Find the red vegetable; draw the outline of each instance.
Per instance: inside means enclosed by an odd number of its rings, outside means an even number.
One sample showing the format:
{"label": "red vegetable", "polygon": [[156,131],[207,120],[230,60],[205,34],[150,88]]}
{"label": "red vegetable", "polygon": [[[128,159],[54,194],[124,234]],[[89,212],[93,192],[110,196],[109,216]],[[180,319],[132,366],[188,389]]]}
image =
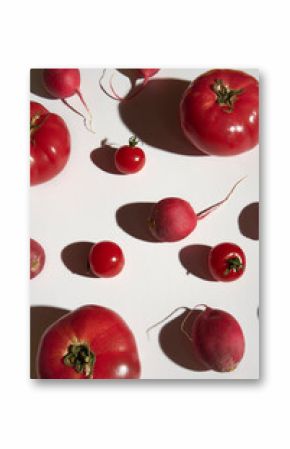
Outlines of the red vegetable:
{"label": "red vegetable", "polygon": [[30,179],[31,185],[33,185],[48,181],[59,173],[63,169],[67,162],[70,154],[70,136],[69,131],[63,119],[59,116],[50,112],[40,104],[35,102],[30,102]]}
{"label": "red vegetable", "polygon": [[90,251],[89,256],[89,263],[91,271],[97,276],[106,278],[113,277],[120,273],[124,266],[125,262],[124,256],[122,250],[116,243],[108,241],[103,241],[93,245]]}
{"label": "red vegetable", "polygon": [[139,171],[144,167],[145,163],[145,156],[144,151],[140,148],[136,146],[138,142],[137,138],[134,136],[129,139],[129,145],[122,146],[116,151],[115,156],[115,163],[116,167],[121,173],[126,174],[130,174],[135,173]]}
{"label": "red vegetable", "polygon": [[44,266],[45,262],[45,253],[43,247],[36,241],[32,239],[30,239],[30,279],[31,279],[37,276],[42,270]]}
{"label": "red vegetable", "polygon": [[192,342],[195,355],[199,357],[203,364],[216,371],[223,372],[231,371],[235,369],[243,357],[245,349],[245,341],[242,329],[236,319],[230,314],[224,311],[205,306],[205,310],[197,316],[193,323],[190,338]]}
{"label": "red vegetable", "polygon": [[210,155],[228,156],[238,154],[249,150],[258,144],[259,134],[259,83],[255,78],[241,71],[221,69],[207,72],[195,79],[187,89],[182,98],[180,107],[181,115],[181,125],[185,135],[196,148]]}
{"label": "red vegetable", "polygon": [[242,180],[241,178],[233,187],[226,197],[221,201],[198,213],[196,213],[188,202],[180,198],[170,197],[171,198],[166,198],[156,203],[153,208],[149,222],[149,227],[152,234],[157,240],[164,242],[173,242],[178,241],[186,237],[195,229],[198,220],[200,220],[204,218],[214,210],[225,202],[229,198],[236,187]]}
{"label": "red vegetable", "polygon": [[138,69],[136,70],[140,73],[138,74],[143,78],[143,82],[135,92],[125,97],[122,97],[117,94],[112,84],[113,74],[110,80],[110,86],[112,93],[113,94],[109,94],[105,89],[102,84],[102,79],[104,75],[104,73],[102,76],[99,82],[99,84],[103,92],[110,97],[116,100],[122,101],[124,100],[128,100],[133,98],[141,92],[148,82],[160,69],[150,69],[146,68],[148,69]]}
{"label": "red vegetable", "polygon": [[43,335],[39,345],[37,357],[37,372],[39,378],[52,379],[127,379],[140,377],[140,365],[137,348],[133,334],[125,322],[114,312],[104,307],[93,305],[88,305],[79,308],[62,317],[48,328]]}
{"label": "red vegetable", "polygon": [[44,69],[43,74],[43,78],[44,86],[49,94],[56,98],[62,99],[68,107],[83,117],[86,125],[86,118],[82,114],[77,111],[65,101],[65,99],[74,95],[77,94],[89,115],[89,130],[92,131],[91,125],[92,119],[92,115],[81,93],[80,88],[80,81],[81,83],[80,73],[79,69]]}
{"label": "red vegetable", "polygon": [[229,282],[237,279],[241,277],[245,271],[246,265],[246,259],[245,255],[243,251],[238,245],[231,243],[220,243],[211,249],[209,255],[208,262],[210,271],[215,280],[226,282]]}

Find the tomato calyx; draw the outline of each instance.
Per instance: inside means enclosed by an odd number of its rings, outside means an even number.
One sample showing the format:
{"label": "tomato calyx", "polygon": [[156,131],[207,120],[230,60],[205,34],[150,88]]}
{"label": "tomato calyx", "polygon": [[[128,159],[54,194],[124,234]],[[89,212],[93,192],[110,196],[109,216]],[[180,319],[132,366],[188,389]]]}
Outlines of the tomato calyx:
{"label": "tomato calyx", "polygon": [[34,257],[31,261],[30,265],[30,269],[32,272],[36,272],[38,270],[40,263],[40,258],[41,257],[38,256]]}
{"label": "tomato calyx", "polygon": [[133,148],[139,143],[139,141],[136,136],[131,136],[129,139],[129,146]]}
{"label": "tomato calyx", "polygon": [[74,369],[77,373],[84,374],[88,378],[92,378],[94,364],[95,362],[95,355],[90,349],[89,344],[82,342],[84,343],[76,343],[69,345],[67,354],[64,356],[63,361],[65,365]]}
{"label": "tomato calyx", "polygon": [[239,257],[232,257],[226,260],[227,267],[225,271],[224,270],[224,275],[227,276],[232,271],[236,273],[244,269],[243,263]]}
{"label": "tomato calyx", "polygon": [[234,104],[236,101],[239,95],[243,93],[243,89],[231,89],[226,85],[224,84],[223,80],[219,79],[216,79],[214,83],[211,87],[217,97],[216,102],[222,107],[224,107],[223,111],[230,113],[233,111]]}

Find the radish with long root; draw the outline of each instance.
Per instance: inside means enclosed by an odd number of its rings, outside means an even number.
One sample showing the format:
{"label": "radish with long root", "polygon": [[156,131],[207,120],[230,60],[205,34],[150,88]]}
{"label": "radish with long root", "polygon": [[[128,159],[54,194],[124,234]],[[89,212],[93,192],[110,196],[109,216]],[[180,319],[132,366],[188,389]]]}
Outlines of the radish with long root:
{"label": "radish with long root", "polygon": [[[160,69],[156,69],[145,68],[141,69],[136,69],[139,76],[137,76],[143,78],[143,82],[139,85],[136,91],[131,94],[129,94],[125,97],[120,96],[116,91],[113,85],[113,81],[114,73],[112,75],[109,82],[111,93],[108,92],[104,87],[102,83],[103,78],[106,70],[104,70],[102,75],[99,81],[99,84],[103,92],[108,96],[113,99],[120,101],[129,100],[133,98],[139,94],[142,91],[149,81]],[[135,84],[132,84],[132,90],[135,86]]]}
{"label": "radish with long root", "polygon": [[[81,93],[80,88],[81,77],[80,76],[80,69],[43,69],[43,80],[44,86],[48,93],[52,96],[60,99],[72,110],[79,115],[84,119],[84,123],[86,127],[89,131],[94,132],[92,128],[92,116],[91,112],[86,103]],[[76,94],[78,95],[89,116],[89,120],[81,113],[69,104],[66,99]]]}
{"label": "radish with long root", "polygon": [[[191,343],[194,357],[207,368],[220,372],[230,372],[237,368],[244,355],[245,349],[245,338],[241,327],[237,320],[229,313],[222,310],[212,308],[204,304],[199,304],[191,310],[184,307],[188,312],[180,325],[180,330]],[[186,329],[186,323],[195,310],[201,310],[194,320],[189,330]],[[149,328],[147,333],[170,317],[174,313],[182,307],[179,307],[164,319]],[[198,309],[202,306],[202,310]]]}
{"label": "radish with long root", "polygon": [[242,178],[235,184],[224,199],[198,213],[195,212],[190,203],[180,198],[172,197],[163,199],[155,204],[149,219],[149,228],[153,236],[158,240],[162,242],[175,242],[181,240],[189,235],[195,228],[198,221],[204,218],[228,200],[237,186],[244,178]]}

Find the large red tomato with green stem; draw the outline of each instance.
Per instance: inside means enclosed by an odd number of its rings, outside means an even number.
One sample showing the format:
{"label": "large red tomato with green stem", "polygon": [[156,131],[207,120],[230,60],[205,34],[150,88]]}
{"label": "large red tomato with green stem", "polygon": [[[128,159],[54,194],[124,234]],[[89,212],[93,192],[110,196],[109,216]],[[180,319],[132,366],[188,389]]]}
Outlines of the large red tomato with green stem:
{"label": "large red tomato with green stem", "polygon": [[54,323],[46,330],[41,339],[38,350],[37,359],[37,370],[39,378],[52,379],[132,379],[139,378],[141,369],[137,348],[133,334],[127,325],[119,315],[113,311],[104,307],[95,305],[85,305],[67,314]]}
{"label": "large red tomato with green stem", "polygon": [[236,155],[252,149],[258,144],[259,136],[259,83],[254,77],[241,71],[225,69],[207,71],[192,82],[183,95],[180,106],[181,120],[181,125],[185,135],[194,146],[203,152],[211,155],[226,156]]}
{"label": "large red tomato with green stem", "polygon": [[54,177],[63,169],[67,162],[70,154],[70,134],[66,124],[62,118],[56,114],[50,112],[43,106],[36,102],[30,102],[30,181],[31,185],[39,184],[47,181]]}

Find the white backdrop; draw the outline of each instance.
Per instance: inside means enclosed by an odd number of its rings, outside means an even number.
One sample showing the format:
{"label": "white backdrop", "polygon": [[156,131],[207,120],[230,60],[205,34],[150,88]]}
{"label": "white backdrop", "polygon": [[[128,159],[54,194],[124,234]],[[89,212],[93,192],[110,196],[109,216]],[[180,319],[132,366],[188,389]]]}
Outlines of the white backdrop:
{"label": "white backdrop", "polygon": [[[250,379],[257,378],[259,366],[258,339],[259,264],[258,257],[258,242],[242,235],[239,229],[238,217],[242,210],[251,203],[258,201],[259,175],[259,154],[258,149],[233,157],[208,157],[179,154],[181,145],[171,146],[169,126],[165,110],[150,119],[161,122],[150,125],[141,122],[151,118],[147,111],[158,107],[153,101],[148,103],[145,89],[139,98],[128,103],[122,115],[127,122],[137,122],[133,130],[146,128],[147,132],[142,137],[147,139],[143,145],[147,158],[146,166],[139,174],[124,176],[102,170],[112,156],[101,148],[101,141],[106,138],[117,147],[126,144],[132,132],[121,119],[118,109],[120,103],[107,97],[97,85],[103,70],[83,69],[81,73],[81,90],[92,111],[96,134],[89,133],[83,125],[82,119],[66,107],[60,100],[48,99],[32,94],[31,98],[64,118],[71,132],[72,147],[70,161],[61,174],[49,182],[31,189],[30,235],[44,246],[47,256],[46,264],[42,273],[31,281],[31,305],[53,306],[71,310],[81,305],[94,303],[114,309],[126,320],[136,337],[142,366],[142,378],[147,379]],[[158,343],[159,328],[153,329],[149,341],[144,330],[180,306],[194,307],[198,302],[229,311],[238,319],[245,333],[246,345],[245,356],[238,368],[230,373],[200,372],[185,368],[166,356]],[[116,211],[126,203],[153,202],[169,196],[176,196],[189,200],[197,212],[225,197],[235,182],[247,174],[246,179],[238,186],[230,200],[200,223],[191,235],[179,242],[158,244],[134,237],[139,228],[147,227],[144,216],[144,226],[140,218],[133,228],[134,236],[130,235],[129,217],[125,217],[123,230],[116,221]],[[203,279],[198,271],[188,276],[179,258],[179,251],[190,245],[214,245],[224,241],[231,241],[240,245],[247,254],[247,270],[240,280],[230,283],[221,283]],[[126,260],[125,270],[113,279],[97,279],[73,274],[62,261],[61,253],[66,246],[80,241],[97,242],[103,240],[113,240],[122,247]],[[147,89],[157,94],[160,88],[161,99],[155,98],[159,104],[167,96],[172,99],[167,107],[178,104],[177,92],[193,79],[207,69],[162,69],[150,83],[158,83],[155,89],[148,84]],[[123,94],[129,87],[128,79],[116,71],[114,78],[115,88]],[[75,96],[68,101],[83,112],[79,98]],[[106,85],[113,71],[109,69],[104,79]],[[166,79],[164,89],[157,79]],[[90,157],[97,152],[105,157]],[[247,70],[257,77],[257,71]],[[94,165],[92,159],[100,161]],[[39,92],[33,84],[33,91]],[[164,343],[168,347],[167,337]]]}

